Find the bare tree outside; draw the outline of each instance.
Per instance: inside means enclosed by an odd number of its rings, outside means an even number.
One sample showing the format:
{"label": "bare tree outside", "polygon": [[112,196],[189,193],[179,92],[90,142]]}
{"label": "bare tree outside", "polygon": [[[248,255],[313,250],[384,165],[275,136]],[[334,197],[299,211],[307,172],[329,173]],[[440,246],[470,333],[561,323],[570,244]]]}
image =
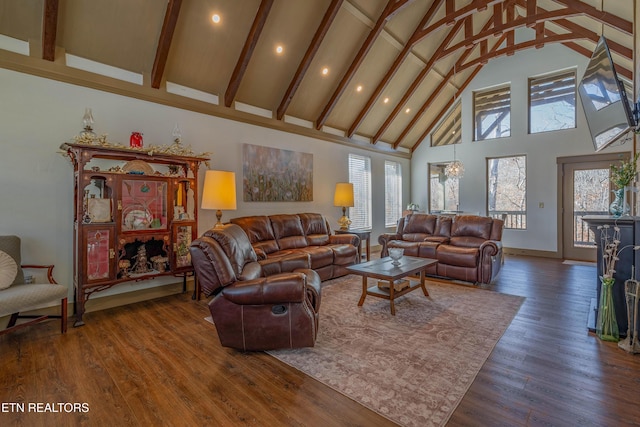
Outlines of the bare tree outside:
{"label": "bare tree outside", "polygon": [[494,158],[488,159],[488,208],[490,217],[491,216],[505,219],[505,228],[526,229],[526,156],[515,156],[511,157]]}
{"label": "bare tree outside", "polygon": [[430,212],[437,211],[458,210],[459,204],[459,179],[445,176],[444,170],[449,163],[443,163],[439,164],[429,164],[430,176]]}
{"label": "bare tree outside", "polygon": [[588,169],[574,171],[574,192],[573,196],[574,204],[573,214],[574,220],[574,246],[583,247],[595,246],[595,238],[594,234],[582,220],[582,217],[586,215],[604,215],[608,214],[609,197],[610,188],[609,177],[609,169]]}

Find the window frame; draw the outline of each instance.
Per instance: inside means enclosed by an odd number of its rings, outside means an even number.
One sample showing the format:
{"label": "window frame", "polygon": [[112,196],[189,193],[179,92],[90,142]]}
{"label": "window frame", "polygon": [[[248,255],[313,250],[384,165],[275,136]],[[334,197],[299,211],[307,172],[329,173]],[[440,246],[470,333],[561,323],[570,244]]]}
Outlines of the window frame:
{"label": "window frame", "polygon": [[[400,163],[395,161],[385,160],[384,164],[385,170],[385,227],[387,228],[396,226],[398,221],[402,215],[402,167]],[[393,174],[389,174],[391,167],[393,170]],[[389,201],[390,195],[393,200]]]}
{"label": "window frame", "polygon": [[[354,207],[349,207],[349,217],[352,222],[351,227],[355,229],[370,229],[372,226],[372,219],[371,214],[372,210],[371,189],[371,157],[350,153],[348,159],[349,181],[354,187]],[[360,163],[365,166],[360,170],[353,169]]]}
{"label": "window frame", "polygon": [[[473,141],[483,141],[487,140],[511,137],[511,110],[512,92],[510,83],[506,83],[486,89],[473,92],[473,106],[472,110],[473,136]],[[507,108],[507,114],[504,118],[508,117],[508,134],[502,134],[498,136],[489,136],[493,131],[494,127],[503,122],[503,120],[497,121],[489,127],[490,129],[489,135],[481,138],[479,132],[481,122],[478,121],[480,113],[485,113],[486,115],[495,114],[491,112],[495,110],[499,111],[505,108]],[[503,107],[501,109],[491,108],[484,109],[478,112],[478,105],[483,98],[486,100],[481,104],[486,105],[498,103],[499,106],[501,101],[500,97],[508,96],[508,107]]]}
{"label": "window frame", "polygon": [[[571,68],[528,78],[528,84],[527,88],[528,98],[528,134],[536,134],[567,129],[573,129],[577,128],[577,73],[575,68]],[[573,89],[571,92],[567,92],[566,95],[572,94],[573,100],[573,126],[569,127],[563,127],[552,129],[542,130],[534,132],[532,130],[533,117],[532,108],[532,98],[534,98],[534,94],[532,92],[532,86],[534,82],[538,82],[538,86],[542,85],[546,82],[553,81],[562,81],[566,80],[572,76],[573,85]],[[535,92],[537,93],[542,92],[547,93],[552,90],[561,90],[564,88],[568,88],[568,85],[563,85],[556,88],[555,86],[546,86],[545,89],[540,89]],[[545,100],[550,98],[544,97]]]}
{"label": "window frame", "polygon": [[[528,160],[526,154],[515,154],[511,155],[499,156],[491,157],[487,157],[485,162],[486,168],[486,208],[487,216],[505,220],[504,229],[527,230],[528,210],[528,205],[527,182],[528,178],[527,165]],[[491,173],[490,161],[495,160],[508,159],[520,157],[524,159],[524,173],[525,177],[524,202],[524,210],[511,215],[515,215],[515,220],[508,215],[510,211],[496,210],[498,209],[491,210],[490,203]],[[519,215],[523,218],[518,218]]]}
{"label": "window frame", "polygon": [[[444,203],[443,209],[435,209],[432,203],[433,195],[432,181],[435,177],[432,176],[432,167],[437,167],[441,168],[442,172],[438,174],[438,180],[441,180],[440,175],[445,176],[444,172],[446,165],[452,162],[453,161],[447,162],[428,163],[428,178],[429,176],[428,185],[428,191],[429,195],[428,202],[428,208],[430,213],[434,213],[446,211],[457,211],[460,205],[460,178],[445,178],[448,179],[455,179],[458,181],[457,186],[457,192],[456,199],[458,203],[455,207],[447,209],[446,202],[447,199],[446,194],[446,190],[444,187],[443,190],[445,191],[443,195]],[[444,185],[444,182],[440,183]]]}

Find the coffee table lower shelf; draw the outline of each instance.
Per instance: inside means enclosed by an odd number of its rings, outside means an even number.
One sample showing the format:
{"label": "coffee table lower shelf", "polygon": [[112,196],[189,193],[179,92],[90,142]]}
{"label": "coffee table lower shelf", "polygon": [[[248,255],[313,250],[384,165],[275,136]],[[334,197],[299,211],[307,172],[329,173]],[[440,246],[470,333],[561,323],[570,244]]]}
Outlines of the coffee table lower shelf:
{"label": "coffee table lower shelf", "polygon": [[[362,306],[367,295],[374,297],[386,299],[390,301],[390,306],[391,314],[395,316],[395,299],[419,288],[421,288],[425,296],[429,298],[429,294],[425,286],[425,268],[438,262],[432,259],[417,258],[404,256],[397,265],[393,264],[391,258],[384,258],[350,266],[346,268],[352,273],[362,276],[362,294],[357,306]],[[394,281],[405,278],[410,281],[409,286],[401,290],[396,291],[393,285]],[[369,286],[368,281],[369,278],[390,283],[389,289],[380,289],[377,285],[373,286]],[[419,272],[419,281],[409,280],[409,276],[414,275]]]}

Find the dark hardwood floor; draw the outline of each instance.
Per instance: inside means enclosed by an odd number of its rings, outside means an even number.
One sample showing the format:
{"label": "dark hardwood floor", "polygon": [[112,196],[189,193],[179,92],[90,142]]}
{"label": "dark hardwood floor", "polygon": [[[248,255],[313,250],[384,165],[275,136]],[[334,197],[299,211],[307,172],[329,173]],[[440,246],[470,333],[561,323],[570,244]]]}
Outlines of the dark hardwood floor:
{"label": "dark hardwood floor", "polygon": [[[261,426],[385,426],[393,423],[294,369],[263,353],[242,353],[220,347],[217,336],[203,319],[208,313],[205,302],[193,302],[188,295],[176,295],[87,314],[85,326],[71,329],[63,336],[59,334],[57,320],[37,325],[0,337],[0,426],[46,426],[69,425],[108,426],[142,425],[205,426],[248,425]],[[602,342],[586,329],[590,301],[595,295],[595,267],[565,265],[559,260],[513,256],[507,258],[496,284],[485,287],[494,291],[525,296],[525,302],[449,421],[449,426],[615,426],[640,425],[640,355],[630,355],[611,343]],[[48,406],[58,412],[11,412],[11,402],[42,403],[40,410],[47,410],[45,403],[86,403],[87,412],[65,413],[65,407]]]}

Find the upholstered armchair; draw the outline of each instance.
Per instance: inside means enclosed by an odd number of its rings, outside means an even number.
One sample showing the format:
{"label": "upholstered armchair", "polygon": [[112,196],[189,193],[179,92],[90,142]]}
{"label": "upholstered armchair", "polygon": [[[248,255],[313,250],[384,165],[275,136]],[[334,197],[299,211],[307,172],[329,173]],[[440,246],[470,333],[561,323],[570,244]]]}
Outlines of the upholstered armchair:
{"label": "upholstered armchair", "polygon": [[320,304],[320,278],[316,272],[310,269],[309,255],[301,253],[288,257],[259,261],[246,233],[237,225],[229,224],[219,228],[212,228],[191,243],[190,250],[199,287],[206,296],[214,296],[208,305],[222,345],[241,350],[266,350],[282,348],[312,347],[315,343],[318,327],[318,312]]}
{"label": "upholstered armchair", "polygon": [[[21,240],[16,236],[0,236],[0,317],[10,316],[7,326],[4,330],[0,330],[0,335],[4,334],[19,328],[51,318],[61,318],[61,333],[65,333],[67,329],[67,300],[68,290],[66,286],[57,284],[53,277],[54,265],[21,265]],[[24,269],[46,269],[48,283],[25,283]],[[19,314],[35,310],[52,303],[60,304],[60,315],[34,314]],[[26,318],[31,320],[17,324],[18,319]]]}

